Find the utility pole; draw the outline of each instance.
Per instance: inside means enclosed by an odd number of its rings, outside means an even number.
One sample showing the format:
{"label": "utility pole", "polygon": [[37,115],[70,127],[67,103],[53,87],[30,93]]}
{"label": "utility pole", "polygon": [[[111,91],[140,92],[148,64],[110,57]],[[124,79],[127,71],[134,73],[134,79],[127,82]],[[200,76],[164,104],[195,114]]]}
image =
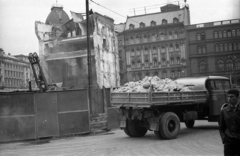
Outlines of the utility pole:
{"label": "utility pole", "polygon": [[87,58],[88,74],[88,98],[89,108],[91,111],[91,74],[92,76],[91,67],[91,56],[90,41],[89,23],[89,2],[90,1],[86,0],[86,15],[87,31]]}

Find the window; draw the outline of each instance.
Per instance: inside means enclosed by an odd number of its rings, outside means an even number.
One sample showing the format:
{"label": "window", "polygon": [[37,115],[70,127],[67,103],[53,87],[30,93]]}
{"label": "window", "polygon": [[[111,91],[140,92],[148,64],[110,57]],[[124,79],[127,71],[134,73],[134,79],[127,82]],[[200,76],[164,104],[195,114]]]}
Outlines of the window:
{"label": "window", "polygon": [[223,31],[223,36],[224,38],[228,36],[227,35],[226,31]]}
{"label": "window", "polygon": [[138,75],[139,80],[143,79],[142,78],[142,73],[139,72]]}
{"label": "window", "polygon": [[180,21],[176,18],[174,18],[173,21],[173,23],[178,23]]}
{"label": "window", "polygon": [[221,37],[222,39],[222,31],[219,31],[218,35],[220,39]]}
{"label": "window", "polygon": [[176,51],[179,51],[179,44],[176,44]]}
{"label": "window", "polygon": [[130,24],[129,27],[129,29],[134,29],[134,25],[132,24]]}
{"label": "window", "polygon": [[219,49],[221,53],[223,50],[223,44],[220,44],[220,48]]}
{"label": "window", "polygon": [[232,51],[232,43],[229,43],[228,46],[229,51]]}
{"label": "window", "polygon": [[170,64],[173,65],[174,65],[174,59],[172,57],[170,60]]}
{"label": "window", "polygon": [[228,51],[228,44],[225,43],[224,46],[224,51]]}
{"label": "window", "polygon": [[167,78],[167,73],[165,72],[163,72],[163,78]]}
{"label": "window", "polygon": [[201,40],[201,36],[198,32],[197,36],[197,40]]}
{"label": "window", "polygon": [[169,33],[169,39],[172,39],[173,37],[171,30]]}
{"label": "window", "polygon": [[227,36],[230,37],[232,36],[232,34],[231,30],[228,30],[228,32]]}
{"label": "window", "polygon": [[151,26],[156,26],[156,22],[155,21],[151,21]]}
{"label": "window", "polygon": [[218,32],[214,32],[214,38],[218,38]]}
{"label": "window", "polygon": [[204,40],[205,38],[205,34],[203,33],[201,33],[201,40]]}
{"label": "window", "polygon": [[140,28],[144,28],[145,26],[145,25],[142,21],[140,24]]}
{"label": "window", "polygon": [[198,46],[197,50],[199,55],[200,54],[202,53],[201,48],[201,46]]}
{"label": "window", "polygon": [[136,74],[133,73],[132,76],[132,80],[135,81],[136,79]]}
{"label": "window", "polygon": [[202,46],[202,53],[206,53],[206,47],[204,46]]}
{"label": "window", "polygon": [[161,48],[161,52],[164,53],[165,53],[165,46],[162,46]]}
{"label": "window", "polygon": [[240,36],[240,29],[237,29],[237,36]]}
{"label": "window", "polygon": [[224,62],[221,60],[220,59],[217,63],[218,70],[220,71],[224,71]]}
{"label": "window", "polygon": [[178,33],[179,32],[175,31],[174,36],[175,39],[179,38],[178,37]]}
{"label": "window", "polygon": [[144,55],[144,59],[145,67],[149,67],[149,55],[148,50],[149,49],[145,48]]}
{"label": "window", "polygon": [[238,42],[238,50],[240,50],[240,42]]}
{"label": "window", "polygon": [[206,62],[202,61],[204,62],[201,62],[199,68],[200,66],[200,72],[206,72],[207,68],[207,66]]}
{"label": "window", "polygon": [[158,76],[158,72],[156,71],[152,74],[155,74],[152,76]]}
{"label": "window", "polygon": [[240,59],[237,59],[235,62],[235,70],[240,70]]}
{"label": "window", "polygon": [[236,34],[235,30],[232,30],[232,35],[233,37],[237,35]]}
{"label": "window", "polygon": [[175,72],[173,70],[171,73],[171,76],[174,80],[175,76]]}
{"label": "window", "polygon": [[149,76],[149,72],[147,72],[146,71],[145,76]]}
{"label": "window", "polygon": [[163,25],[167,24],[167,20],[165,19],[162,20],[162,25]]}
{"label": "window", "polygon": [[237,49],[237,44],[235,43],[233,43],[233,50],[236,51]]}
{"label": "window", "polygon": [[233,69],[233,61],[231,60],[227,60],[226,65],[226,70],[228,71],[232,71]]}
{"label": "window", "polygon": [[218,52],[219,52],[219,45],[217,43],[215,46],[215,51]]}

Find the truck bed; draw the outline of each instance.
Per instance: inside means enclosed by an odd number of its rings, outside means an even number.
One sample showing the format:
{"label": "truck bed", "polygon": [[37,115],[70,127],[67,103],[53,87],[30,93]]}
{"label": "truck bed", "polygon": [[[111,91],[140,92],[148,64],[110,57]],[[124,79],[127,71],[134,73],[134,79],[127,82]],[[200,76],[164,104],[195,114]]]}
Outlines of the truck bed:
{"label": "truck bed", "polygon": [[137,107],[141,108],[143,107],[148,108],[153,106],[168,105],[183,105],[188,104],[203,103],[207,102],[207,91],[187,91],[185,92],[150,92],[132,93],[120,92],[122,93],[116,92],[111,92],[111,103],[113,106],[122,107]]}

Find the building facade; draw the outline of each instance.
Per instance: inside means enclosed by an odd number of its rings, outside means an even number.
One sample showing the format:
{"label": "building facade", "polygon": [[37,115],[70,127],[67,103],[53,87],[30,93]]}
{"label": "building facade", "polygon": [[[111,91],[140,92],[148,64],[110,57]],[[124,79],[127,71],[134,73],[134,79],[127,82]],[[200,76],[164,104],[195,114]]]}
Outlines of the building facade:
{"label": "building facade", "polygon": [[31,79],[32,78],[30,64],[27,59],[27,56],[21,55],[13,56],[9,53],[7,54],[6,55],[4,51],[1,51],[0,54],[0,83],[1,89],[28,89],[29,82]]}
{"label": "building facade", "polygon": [[189,70],[190,76],[203,76],[214,75],[225,76],[230,78],[233,84],[240,85],[240,19],[232,19],[234,20],[229,20],[213,22],[192,25],[186,26],[188,45],[188,50]]}
{"label": "building facade", "polygon": [[124,61],[126,68],[122,70],[123,76],[123,80],[132,81],[136,81],[141,79],[147,76],[153,76],[157,75],[161,78],[170,78],[174,79],[179,77],[183,77],[188,75],[186,65],[186,59],[187,55],[186,51],[185,30],[185,25],[190,25],[190,18],[189,9],[186,5],[181,9],[179,5],[169,4],[168,5],[161,7],[161,12],[154,13],[128,17],[126,23],[124,30],[120,35],[119,39],[124,43],[119,42],[120,52],[122,55],[121,57],[125,59]]}

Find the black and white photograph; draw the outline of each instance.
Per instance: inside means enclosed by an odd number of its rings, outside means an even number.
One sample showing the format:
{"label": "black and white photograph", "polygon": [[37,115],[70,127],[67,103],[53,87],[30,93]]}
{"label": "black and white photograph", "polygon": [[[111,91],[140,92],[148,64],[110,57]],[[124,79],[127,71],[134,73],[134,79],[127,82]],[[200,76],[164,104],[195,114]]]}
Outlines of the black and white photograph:
{"label": "black and white photograph", "polygon": [[0,156],[240,156],[240,27],[240,0],[234,0],[114,0],[0,0]]}

